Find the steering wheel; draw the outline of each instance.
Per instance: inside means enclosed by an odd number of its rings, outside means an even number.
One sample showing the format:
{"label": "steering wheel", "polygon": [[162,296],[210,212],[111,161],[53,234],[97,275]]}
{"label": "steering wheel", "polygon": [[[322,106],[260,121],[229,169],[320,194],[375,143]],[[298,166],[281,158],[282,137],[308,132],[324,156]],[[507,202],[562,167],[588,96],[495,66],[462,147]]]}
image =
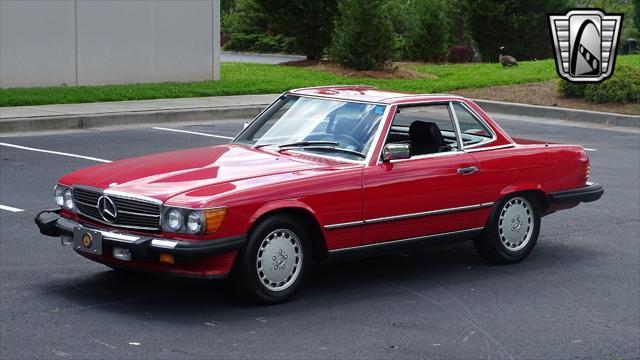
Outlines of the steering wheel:
{"label": "steering wheel", "polygon": [[[351,148],[356,151],[361,151],[363,147],[363,144],[350,135],[344,134],[340,134],[338,135],[337,136],[337,140],[341,146],[345,147],[346,148]],[[347,143],[347,145],[343,146],[344,143]],[[344,142],[342,141],[345,140]]]}

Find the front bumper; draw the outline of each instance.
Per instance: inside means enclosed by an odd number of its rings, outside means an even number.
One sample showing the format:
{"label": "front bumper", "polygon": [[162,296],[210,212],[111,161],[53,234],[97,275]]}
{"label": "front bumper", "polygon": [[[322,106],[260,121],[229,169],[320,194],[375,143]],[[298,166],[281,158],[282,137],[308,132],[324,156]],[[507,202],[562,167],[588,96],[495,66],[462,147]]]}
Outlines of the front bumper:
{"label": "front bumper", "polygon": [[114,246],[129,249],[132,255],[132,259],[142,259],[157,260],[161,254],[172,254],[177,261],[189,261],[225,253],[242,248],[246,241],[246,236],[237,236],[212,240],[194,241],[186,241],[161,238],[150,235],[143,235],[120,232],[116,232],[82,224],[64,218],[59,215],[59,210],[41,211],[34,219],[43,235],[58,237],[74,238],[74,231],[84,231],[88,230],[102,234],[102,254],[110,254]]}
{"label": "front bumper", "polygon": [[548,198],[551,203],[571,203],[592,202],[601,198],[604,193],[604,189],[602,185],[597,183],[588,183],[583,187],[577,188],[548,194]]}

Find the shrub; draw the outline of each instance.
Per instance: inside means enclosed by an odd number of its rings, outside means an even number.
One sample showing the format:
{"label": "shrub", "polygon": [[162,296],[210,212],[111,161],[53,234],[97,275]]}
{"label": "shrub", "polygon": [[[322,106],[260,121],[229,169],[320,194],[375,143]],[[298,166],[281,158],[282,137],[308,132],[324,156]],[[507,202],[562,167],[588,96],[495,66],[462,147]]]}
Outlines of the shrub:
{"label": "shrub", "polygon": [[498,62],[499,46],[505,46],[509,54],[520,60],[540,59],[552,57],[552,47],[550,43],[549,27],[547,14],[564,12],[568,7],[568,0],[464,0],[467,24],[477,46],[483,61]]}
{"label": "shrub", "polygon": [[429,62],[440,62],[446,60],[449,34],[446,3],[444,0],[415,0],[412,11],[416,15],[413,26],[409,29],[408,40],[408,49],[411,58]]}
{"label": "shrub", "polygon": [[339,5],[339,14],[335,26],[331,51],[331,57],[339,63],[358,70],[374,70],[382,68],[386,62],[392,59],[394,55],[394,36],[392,26],[384,10],[384,0],[342,0]]}
{"label": "shrub", "polygon": [[337,0],[253,0],[260,6],[263,12],[268,18],[274,32],[292,39],[293,45],[311,60],[321,59],[331,40],[337,4]]}
{"label": "shrub", "polygon": [[254,0],[238,0],[233,4],[226,4],[226,9],[224,13],[222,13],[221,32],[231,34],[258,34],[267,32],[269,28],[269,24],[268,19],[257,2]]}
{"label": "shrub", "polygon": [[559,82],[558,89],[559,93],[568,97],[575,97],[584,98],[590,101],[602,103],[603,102],[615,102],[622,103],[631,102],[640,103],[640,68],[633,66],[626,65],[621,65],[616,68],[613,76],[609,79],[597,84],[580,84],[572,83],[562,80]]}

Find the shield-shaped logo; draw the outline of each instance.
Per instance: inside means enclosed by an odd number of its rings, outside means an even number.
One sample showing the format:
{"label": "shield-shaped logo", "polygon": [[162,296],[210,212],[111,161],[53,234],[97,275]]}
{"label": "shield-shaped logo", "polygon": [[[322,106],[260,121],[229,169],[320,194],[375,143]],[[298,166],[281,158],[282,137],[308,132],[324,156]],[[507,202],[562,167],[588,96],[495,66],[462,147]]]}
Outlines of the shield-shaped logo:
{"label": "shield-shaped logo", "polygon": [[606,14],[598,9],[574,9],[563,15],[549,15],[549,20],[555,53],[556,67],[559,76],[570,82],[600,82],[608,78],[613,74],[623,14]]}

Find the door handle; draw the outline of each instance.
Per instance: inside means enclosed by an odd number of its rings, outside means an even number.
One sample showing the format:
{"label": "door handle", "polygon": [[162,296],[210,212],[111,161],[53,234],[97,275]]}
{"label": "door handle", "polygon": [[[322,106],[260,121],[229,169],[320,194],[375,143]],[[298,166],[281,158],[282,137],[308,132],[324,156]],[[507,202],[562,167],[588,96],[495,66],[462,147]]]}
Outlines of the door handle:
{"label": "door handle", "polygon": [[457,171],[459,174],[466,175],[472,174],[478,171],[478,167],[476,166],[472,166],[470,167],[458,168]]}

